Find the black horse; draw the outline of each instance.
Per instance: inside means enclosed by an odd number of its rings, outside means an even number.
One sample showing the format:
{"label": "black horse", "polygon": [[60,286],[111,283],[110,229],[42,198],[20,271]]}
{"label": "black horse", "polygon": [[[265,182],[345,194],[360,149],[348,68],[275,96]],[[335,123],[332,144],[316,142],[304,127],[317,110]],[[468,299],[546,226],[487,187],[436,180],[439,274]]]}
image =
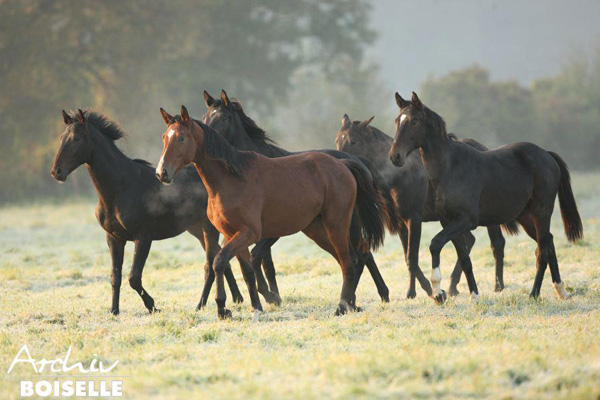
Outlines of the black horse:
{"label": "black horse", "polygon": [[[416,295],[415,285],[417,276],[426,293],[431,296],[431,286],[420,269],[418,257],[422,222],[437,221],[441,220],[434,208],[434,192],[430,186],[419,152],[411,152],[402,168],[394,167],[389,159],[388,152],[393,139],[380,130],[370,125],[374,117],[363,121],[351,121],[348,115],[343,115],[341,127],[336,134],[336,146],[338,150],[369,158],[385,179],[393,197],[401,223],[401,228],[399,233],[409,271],[409,288],[406,296],[413,299]],[[503,264],[505,241],[499,226],[495,225],[487,228],[495,261],[495,270],[496,274],[495,291],[498,292],[504,289]],[[458,260],[451,277],[451,281],[448,291],[451,296],[458,294],[457,286],[463,273]],[[471,139],[464,139],[460,141],[482,151],[488,150],[483,144]],[[469,252],[475,242],[475,238],[469,231],[465,236]],[[509,225],[511,233],[517,233],[518,227],[514,221]]]}
{"label": "black horse", "polygon": [[[175,237],[186,230],[199,240],[206,253],[205,284],[198,308],[205,306],[214,278],[212,261],[221,248],[218,242],[219,234],[207,218],[206,211],[208,195],[194,167],[187,168],[178,175],[178,179],[169,186],[162,185],[156,178],[154,169],[147,161],[129,158],[118,149],[114,142],[125,135],[119,126],[102,115],[91,111],[81,111],[69,116],[63,109],[63,120],[67,126],[60,138],[60,145],[51,170],[52,177],[60,182],[64,182],[72,171],[85,163],[98,194],[96,214],[99,223],[105,231],[112,262],[111,278],[112,292],[112,314],[118,314],[124,248],[127,241],[133,241],[135,245],[134,259],[129,278],[130,285],[141,297],[150,313],[157,311],[154,300],[142,286],[142,272],[153,241]],[[230,268],[226,268],[226,275],[234,301],[243,302],[242,297]]]}
{"label": "black horse", "polygon": [[431,241],[433,298],[440,304],[445,300],[445,293],[440,289],[441,275],[439,267],[441,250],[448,241],[453,242],[467,280],[472,297],[478,297],[478,291],[464,237],[465,233],[477,227],[504,224],[516,219],[531,238],[537,242],[537,270],[531,296],[538,298],[546,268],[549,262],[554,287],[560,299],[569,297],[562,282],[550,227],[555,200],[558,195],[565,232],[569,241],[573,242],[583,237],[583,228],[571,187],[569,171],[566,164],[558,154],[543,149],[533,144],[522,142],[509,144],[491,151],[479,151],[471,146],[452,140],[447,133],[444,119],[423,105],[414,91],[411,101],[406,101],[396,92],[396,101],[400,109],[399,115],[396,119],[396,134],[389,153],[390,158],[394,165],[402,167],[411,153],[420,148],[425,170],[435,193],[435,210],[439,214],[443,228]]}
{"label": "black horse", "polygon": [[[230,100],[225,91],[221,91],[221,99],[215,99],[205,91],[204,96],[207,112],[203,117],[203,121],[218,132],[234,147],[241,150],[253,151],[272,158],[287,156],[294,154],[275,145],[266,134],[244,111],[240,102],[236,100]],[[260,267],[262,261],[269,284],[269,289],[279,297],[270,247],[279,239],[261,239],[252,251],[252,261],[260,293],[267,292],[267,286]],[[389,190],[373,165],[366,159],[334,150],[318,150],[336,158],[353,160],[364,166],[373,179],[375,185],[380,188],[386,200],[386,207],[390,215],[390,219],[385,222],[391,232],[397,232],[398,224]],[[384,302],[389,301],[389,291],[379,271],[371,252],[363,246],[363,249],[356,249],[357,257],[357,285],[365,265],[365,263],[377,287],[379,295]],[[359,226],[355,221],[354,227]]]}

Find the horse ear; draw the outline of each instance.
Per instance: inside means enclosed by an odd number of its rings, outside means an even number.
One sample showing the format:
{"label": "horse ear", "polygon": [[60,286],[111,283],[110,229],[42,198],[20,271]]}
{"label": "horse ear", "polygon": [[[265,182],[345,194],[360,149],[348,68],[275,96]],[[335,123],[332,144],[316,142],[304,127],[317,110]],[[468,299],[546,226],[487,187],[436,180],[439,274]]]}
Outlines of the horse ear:
{"label": "horse ear", "polygon": [[399,108],[401,109],[406,107],[409,106],[410,103],[402,98],[396,91],[395,96],[396,102]]}
{"label": "horse ear", "polygon": [[342,123],[342,128],[348,128],[350,126],[351,122],[351,121],[348,115],[346,114],[344,114],[341,121]]}
{"label": "horse ear", "polygon": [[79,123],[84,124],[85,120],[84,113],[81,109],[78,109],[78,111],[76,115],[77,119]]}
{"label": "horse ear", "polygon": [[183,104],[181,107],[180,115],[183,122],[187,124],[188,123],[190,122],[190,117],[187,109]]}
{"label": "horse ear", "polygon": [[169,125],[173,118],[172,116],[161,107],[160,110],[161,115],[164,121],[167,126]]}
{"label": "horse ear", "polygon": [[368,126],[372,121],[374,118],[374,116],[372,116],[372,117],[361,122],[359,125],[360,128],[364,128]]}
{"label": "horse ear", "polygon": [[73,121],[73,118],[66,113],[65,110],[62,110],[62,112],[63,120],[66,125],[70,125]]}
{"label": "horse ear", "polygon": [[423,109],[423,105],[422,103],[415,92],[412,92],[412,102],[415,107],[419,110],[421,110]]}
{"label": "horse ear", "polygon": [[203,94],[204,96],[206,106],[209,107],[213,105],[215,101],[213,97],[205,90]]}
{"label": "horse ear", "polygon": [[225,105],[226,107],[230,107],[231,103],[228,97],[226,92],[223,89],[221,92],[221,99]]}

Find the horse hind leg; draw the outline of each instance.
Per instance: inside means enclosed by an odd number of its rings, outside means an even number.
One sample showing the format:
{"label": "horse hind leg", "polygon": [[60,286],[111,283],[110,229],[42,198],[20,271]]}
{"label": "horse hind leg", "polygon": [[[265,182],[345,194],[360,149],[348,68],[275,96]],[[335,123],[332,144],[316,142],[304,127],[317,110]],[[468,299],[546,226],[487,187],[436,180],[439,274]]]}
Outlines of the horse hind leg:
{"label": "horse hind leg", "polygon": [[389,290],[378,268],[373,256],[362,237],[357,213],[355,208],[351,224],[350,233],[351,250],[353,250],[352,257],[355,269],[355,292],[358,285],[365,265],[365,263],[376,286],[377,290],[382,302],[389,302]]}
{"label": "horse hind leg", "polygon": [[279,305],[281,301],[278,293],[273,293],[266,281],[261,268],[261,264],[265,265],[265,270],[268,276],[272,276],[274,288],[277,289],[277,285],[275,279],[275,273],[270,248],[279,239],[261,239],[252,250],[251,263],[256,279],[258,291],[265,299],[269,303]]}
{"label": "horse hind leg", "polygon": [[503,278],[504,258],[504,251],[506,242],[501,230],[500,226],[496,225],[494,226],[490,226],[487,228],[488,232],[488,235],[490,239],[490,243],[495,261],[495,292],[501,292],[505,287]]}
{"label": "horse hind leg", "polygon": [[[321,218],[320,217],[303,230],[303,233],[315,242],[321,248],[333,256],[340,265],[342,269],[343,279],[343,283],[341,296],[336,315],[341,315],[346,313],[350,309],[356,309],[353,305],[355,301],[353,290],[355,285],[354,268],[350,260],[350,252],[349,239],[346,234],[345,245],[347,252],[346,259],[341,262],[337,249],[332,243],[329,234],[327,233]],[[342,248],[345,246],[342,243]]]}
{"label": "horse hind leg", "polygon": [[544,229],[539,223],[538,218],[529,210],[520,215],[517,220],[521,225],[529,236],[537,242],[536,255],[536,273],[533,286],[529,297],[536,299],[539,297],[544,276],[548,263],[548,248],[549,228]]}

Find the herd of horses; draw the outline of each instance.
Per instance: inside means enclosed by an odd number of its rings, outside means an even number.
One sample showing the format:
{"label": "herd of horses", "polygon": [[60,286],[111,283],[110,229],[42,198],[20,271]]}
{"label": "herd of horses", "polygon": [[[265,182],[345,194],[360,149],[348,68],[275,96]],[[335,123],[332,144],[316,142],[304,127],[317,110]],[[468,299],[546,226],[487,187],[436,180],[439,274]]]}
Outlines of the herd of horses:
{"label": "herd of horses", "polygon": [[[335,140],[337,150],[317,150],[292,153],[276,146],[237,101],[223,91],[217,100],[204,91],[207,112],[200,120],[192,118],[183,105],[178,116],[159,110],[167,127],[162,136],[164,148],[156,169],[144,160],[127,158],[114,143],[124,135],[120,127],[103,115],[89,110],[61,114],[66,125],[50,174],[62,183],[74,169],[85,163],[98,194],[97,219],[104,230],[111,256],[112,314],[118,314],[125,243],[133,240],[135,249],[129,282],[150,312],[158,311],[152,298],[142,285],[143,269],[153,241],[175,237],[186,230],[198,239],[206,254],[204,286],[197,308],[204,308],[214,282],[219,318],[232,318],[226,306],[226,279],[234,302],[244,301],[230,267],[230,259],[237,257],[256,319],[262,309],[259,292],[267,303],[281,304],[271,249],[280,237],[302,232],[335,258],[342,270],[343,280],[337,315],[357,309],[355,292],[365,265],[372,277],[382,301],[389,302],[389,291],[371,252],[383,244],[385,231],[400,236],[409,273],[408,299],[416,297],[416,282],[438,305],[446,301],[446,292],[441,289],[440,251],[451,240],[458,258],[450,281],[449,296],[458,295],[457,285],[464,272],[472,300],[480,297],[469,256],[476,238],[469,232],[479,226],[487,226],[496,267],[495,291],[504,289],[503,266],[505,240],[501,231],[516,235],[519,224],[536,243],[536,274],[531,296],[537,299],[547,265],[559,299],[570,297],[560,276],[550,223],[557,194],[567,240],[574,242],[583,237],[583,228],[571,187],[569,171],[560,156],[530,143],[514,143],[491,150],[472,139],[460,139],[446,131],[445,120],[422,103],[414,92],[410,101],[395,95],[399,111],[394,139],[371,125],[373,118],[354,122],[345,114]],[[429,281],[418,266],[422,222],[439,221],[443,229],[431,240],[432,274]],[[219,243],[220,234],[224,236],[223,247]]]}

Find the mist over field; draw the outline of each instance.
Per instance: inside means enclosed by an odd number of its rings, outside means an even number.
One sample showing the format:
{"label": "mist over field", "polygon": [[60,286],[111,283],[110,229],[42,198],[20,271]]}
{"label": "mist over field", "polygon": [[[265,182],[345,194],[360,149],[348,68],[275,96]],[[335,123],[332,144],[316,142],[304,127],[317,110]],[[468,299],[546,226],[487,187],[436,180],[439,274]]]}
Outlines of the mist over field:
{"label": "mist over field", "polygon": [[[36,359],[59,357],[72,348],[72,362],[120,362],[114,373],[123,378],[124,399],[226,398],[297,399],[326,398],[407,398],[600,399],[600,75],[600,2],[593,0],[476,1],[312,0],[210,0],[192,1],[0,0],[0,398],[18,398],[20,380],[40,378],[26,365],[19,365],[12,374],[5,373],[21,346],[27,343]],[[407,260],[398,235],[389,234],[373,256],[390,290],[390,303],[382,303],[366,268],[356,292],[360,311],[334,318],[342,275],[337,261],[301,233],[280,239],[272,250],[282,301],[280,307],[263,301],[264,313],[251,315],[249,294],[236,259],[230,263],[245,302],[236,305],[226,288],[233,320],[218,320],[213,289],[205,309],[196,310],[205,276],[207,257],[198,239],[203,229],[153,243],[143,272],[144,287],[139,295],[130,286],[128,275],[135,251],[131,241],[125,247],[119,316],[111,313],[111,261],[106,234],[94,214],[98,195],[85,165],[80,165],[61,185],[49,175],[65,126],[62,109],[75,119],[77,109],[91,109],[118,123],[126,135],[114,142],[128,157],[158,164],[165,125],[158,108],[177,115],[182,104],[199,120],[206,111],[204,89],[217,99],[224,88],[279,147],[292,151],[332,148],[344,114],[359,122],[375,116],[371,124],[393,138],[398,112],[394,92],[409,100],[414,90],[424,104],[444,117],[448,132],[493,147],[526,140],[562,156],[569,167],[585,234],[581,240],[567,241],[556,200],[551,228],[567,300],[558,300],[547,270],[538,301],[529,297],[536,270],[536,243],[522,230],[518,236],[505,235],[504,290],[496,293],[495,262],[485,227],[472,231],[477,239],[470,255],[482,298],[471,302],[464,276],[458,287],[460,294],[437,306],[417,284],[417,298],[408,300]],[[193,214],[206,189],[183,184],[182,171],[170,186],[157,185],[156,195],[131,198],[135,210],[149,210],[139,225],[161,213],[179,217]],[[432,274],[430,243],[441,227],[438,221],[423,224],[418,263],[428,279]],[[457,254],[450,242],[441,253],[442,288],[447,291]],[[140,294],[152,293],[160,313],[148,314]],[[385,178],[397,175],[386,149],[385,165],[378,171]],[[192,165],[186,178],[200,180]],[[129,188],[143,181],[131,179]]]}
{"label": "mist over field", "polygon": [[0,185],[12,188],[1,192],[0,201],[18,201],[39,196],[94,195],[84,171],[77,171],[65,188],[55,184],[47,173],[64,128],[59,111],[90,107],[121,123],[129,138],[118,143],[128,155],[156,162],[160,153],[163,124],[157,109],[161,106],[175,113],[183,103],[198,118],[205,112],[202,90],[217,96],[222,88],[242,102],[247,113],[281,145],[292,150],[334,147],[334,138],[344,112],[359,120],[375,115],[374,125],[393,137],[396,109],[392,94],[397,90],[406,98],[416,90],[424,102],[446,119],[449,131],[493,147],[525,139],[562,154],[572,168],[581,170],[598,169],[600,159],[596,150],[600,145],[600,29],[596,21],[600,5],[593,1],[577,1],[566,6],[560,1],[502,2],[411,2],[348,0],[281,2],[191,1],[162,2],[157,0],[142,2],[102,2],[0,1],[0,71],[3,156],[0,160]]}

